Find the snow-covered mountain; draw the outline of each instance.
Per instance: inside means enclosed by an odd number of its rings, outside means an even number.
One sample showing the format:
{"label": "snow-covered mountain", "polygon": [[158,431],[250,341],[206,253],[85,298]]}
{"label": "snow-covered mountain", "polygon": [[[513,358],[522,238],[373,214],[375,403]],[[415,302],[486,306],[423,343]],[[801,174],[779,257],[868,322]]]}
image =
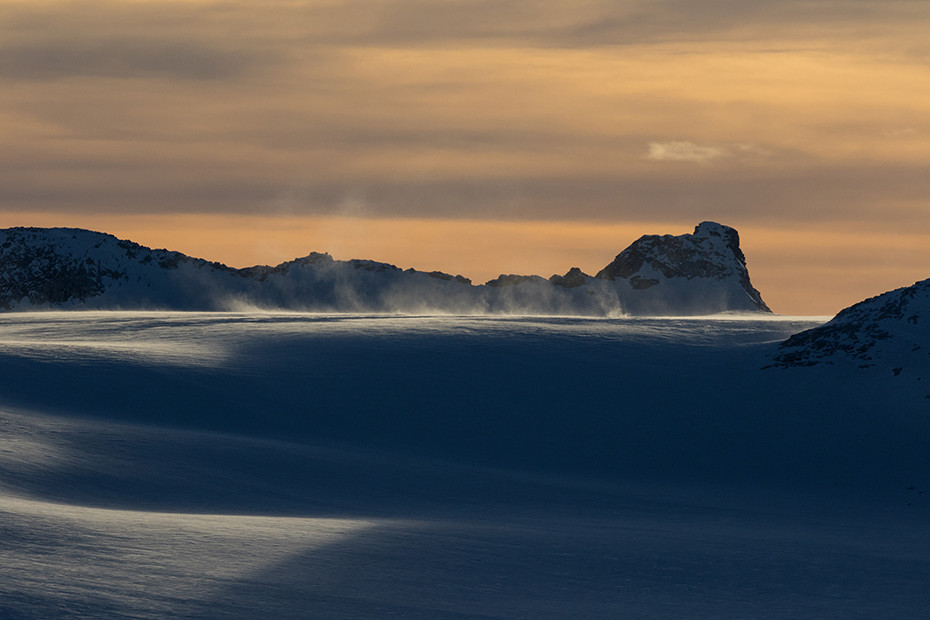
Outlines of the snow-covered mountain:
{"label": "snow-covered mountain", "polygon": [[843,310],[825,325],[796,334],[783,342],[775,358],[776,366],[785,367],[828,365],[855,365],[862,369],[871,368],[889,372],[892,376],[913,375],[930,372],[930,331],[926,328],[930,318],[930,280],[923,280],[909,287],[894,290],[855,304]]}
{"label": "snow-covered mountain", "polygon": [[771,312],[759,293],[751,284],[744,255],[739,246],[739,236],[735,229],[712,222],[703,222],[695,228],[694,233],[677,236],[667,235],[649,235],[641,237],[597,274],[597,278],[619,283],[626,311],[636,314],[674,314],[678,308],[703,307],[719,310],[749,310]]}
{"label": "snow-covered mountain", "polygon": [[736,230],[716,223],[703,221],[691,235],[643,236],[592,278],[576,268],[549,278],[506,274],[477,287],[466,278],[435,271],[424,272],[368,260],[337,261],[326,253],[316,253],[272,267],[262,266],[239,269],[165,250],[154,250],[104,233],[68,228],[13,228],[0,231],[0,310],[91,308],[217,310],[259,307],[336,312],[425,312],[590,315],[691,315],[733,311],[770,312],[758,292],[752,287]]}

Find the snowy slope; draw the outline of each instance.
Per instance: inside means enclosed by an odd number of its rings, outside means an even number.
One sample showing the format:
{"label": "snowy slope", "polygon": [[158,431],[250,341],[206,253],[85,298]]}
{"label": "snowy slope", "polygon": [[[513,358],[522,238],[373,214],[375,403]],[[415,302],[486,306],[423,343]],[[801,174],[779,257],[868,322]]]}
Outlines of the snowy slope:
{"label": "snowy slope", "polygon": [[893,381],[848,383],[848,370],[833,366],[761,370],[779,340],[813,323],[801,320],[470,318],[227,313],[7,313],[0,323],[0,617],[323,617],[327,618],[804,617],[920,617],[929,604],[930,532],[924,495],[930,421],[917,402],[875,415],[895,392]]}
{"label": "snowy slope", "polygon": [[197,309],[214,308],[216,298],[245,291],[246,282],[232,269],[220,264],[192,258],[177,252],[150,249],[106,234],[77,229],[59,228],[13,228],[0,231],[0,309],[103,307]]}
{"label": "snowy slope", "polygon": [[165,250],[153,250],[106,234],[74,229],[17,228],[0,231],[0,308],[10,310],[39,308],[228,310],[258,307],[326,312],[366,312],[615,316],[624,315],[690,315],[734,311],[769,312],[758,293],[752,288],[735,229],[708,222],[699,225],[693,235],[645,237],[634,243],[594,278],[574,268],[563,276],[554,275],[547,280],[537,276],[502,275],[484,285],[475,286],[466,278],[438,272],[424,272],[366,260],[338,261],[320,252],[272,267],[258,266],[239,270]]}
{"label": "snowy slope", "polygon": [[636,617],[650,618],[921,617],[930,606],[930,528],[926,456],[930,448],[930,422],[924,401],[900,401],[892,373],[855,381],[859,368],[834,365],[762,370],[785,337],[817,324],[809,320],[605,319],[481,317],[409,317],[267,313],[42,312],[0,315],[0,617],[145,617],[497,618]]}
{"label": "snowy slope", "polygon": [[930,330],[926,327],[930,319],[930,280],[924,280],[911,286],[884,293],[844,309],[825,325],[796,334],[782,343],[778,351],[773,357],[773,366],[784,368],[826,366],[856,369],[857,381],[878,382],[890,378],[897,392],[895,400],[916,399],[930,403]]}

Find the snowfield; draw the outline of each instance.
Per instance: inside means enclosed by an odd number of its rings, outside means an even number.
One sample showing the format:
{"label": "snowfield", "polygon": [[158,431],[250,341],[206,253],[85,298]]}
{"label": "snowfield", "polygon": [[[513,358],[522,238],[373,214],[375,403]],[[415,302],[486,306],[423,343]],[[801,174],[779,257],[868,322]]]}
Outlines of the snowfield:
{"label": "snowfield", "polygon": [[827,320],[760,315],[646,319],[147,312],[46,312],[0,314],[0,618],[108,617],[521,618],[877,618],[924,618],[930,611],[930,386],[919,379],[930,363],[911,355],[905,372],[894,372],[895,359],[797,366],[777,364],[782,340]]}

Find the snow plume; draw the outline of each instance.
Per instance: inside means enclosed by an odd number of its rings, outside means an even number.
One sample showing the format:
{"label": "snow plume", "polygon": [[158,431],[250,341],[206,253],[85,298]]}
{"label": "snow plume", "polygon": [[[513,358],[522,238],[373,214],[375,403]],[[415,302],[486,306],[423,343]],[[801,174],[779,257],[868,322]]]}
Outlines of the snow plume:
{"label": "snow plume", "polygon": [[[526,315],[590,316],[616,318],[625,314],[618,289],[610,284],[581,273],[584,281],[575,286],[558,285],[538,276],[523,276],[503,275],[483,286],[483,293],[489,312],[497,314]],[[558,276],[552,276],[557,281]]]}

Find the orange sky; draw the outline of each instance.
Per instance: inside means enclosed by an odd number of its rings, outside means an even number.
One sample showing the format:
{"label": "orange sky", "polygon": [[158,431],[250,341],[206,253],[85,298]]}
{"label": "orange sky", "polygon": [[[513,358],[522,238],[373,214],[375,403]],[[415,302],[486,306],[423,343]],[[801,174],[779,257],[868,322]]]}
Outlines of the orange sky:
{"label": "orange sky", "polygon": [[91,228],[233,264],[276,263],[314,250],[460,273],[481,282],[502,272],[550,274],[576,266],[593,273],[641,234],[689,232],[701,220],[716,220],[740,230],[754,284],[778,313],[830,314],[859,299],[930,276],[930,75],[928,71],[930,3],[907,0],[780,1],[584,0],[573,2],[507,0],[249,1],[0,1],[0,225],[60,225]]}

